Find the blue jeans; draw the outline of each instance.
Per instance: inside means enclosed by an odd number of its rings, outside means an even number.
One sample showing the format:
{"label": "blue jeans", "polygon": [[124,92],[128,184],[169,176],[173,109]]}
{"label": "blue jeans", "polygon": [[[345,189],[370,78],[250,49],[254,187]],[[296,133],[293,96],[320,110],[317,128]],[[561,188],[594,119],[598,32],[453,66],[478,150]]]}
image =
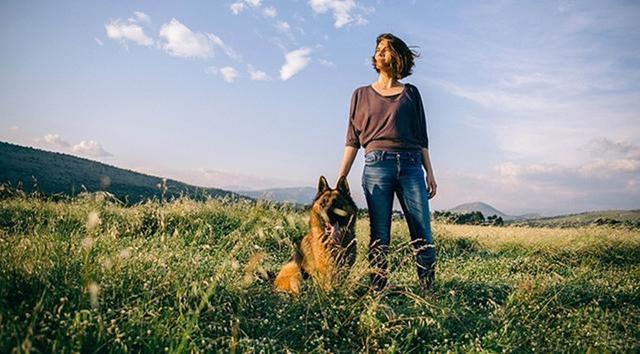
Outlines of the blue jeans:
{"label": "blue jeans", "polygon": [[376,150],[366,153],[364,171],[362,177],[362,184],[368,207],[370,222],[369,262],[373,269],[372,280],[374,287],[381,289],[386,285],[387,271],[388,264],[386,258],[390,241],[391,220],[394,194],[397,195],[408,226],[413,247],[416,252],[416,259],[418,276],[421,280],[433,275],[436,255],[432,237],[428,195],[422,163],[422,151],[395,152]]}

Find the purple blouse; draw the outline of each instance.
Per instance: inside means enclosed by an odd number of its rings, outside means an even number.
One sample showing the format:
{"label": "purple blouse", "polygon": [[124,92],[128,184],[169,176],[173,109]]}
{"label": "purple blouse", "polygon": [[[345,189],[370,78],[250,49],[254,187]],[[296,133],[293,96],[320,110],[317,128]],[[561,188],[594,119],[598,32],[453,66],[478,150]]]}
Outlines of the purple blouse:
{"label": "purple blouse", "polygon": [[403,91],[399,94],[391,96],[384,96],[377,92],[370,85],[359,87],[354,90],[351,100],[345,146],[352,146],[356,148],[365,147],[365,153],[375,150],[400,151],[420,151],[423,147],[428,149],[428,141],[425,114],[419,90],[414,85],[406,83]]}

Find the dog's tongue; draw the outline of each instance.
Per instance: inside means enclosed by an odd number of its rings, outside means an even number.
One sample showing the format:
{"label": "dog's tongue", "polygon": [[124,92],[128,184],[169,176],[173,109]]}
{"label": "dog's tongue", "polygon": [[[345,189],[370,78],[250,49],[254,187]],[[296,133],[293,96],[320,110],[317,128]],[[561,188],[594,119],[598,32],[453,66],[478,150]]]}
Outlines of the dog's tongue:
{"label": "dog's tongue", "polygon": [[334,225],[327,223],[325,229],[325,231],[331,239],[335,242],[339,242],[340,235],[339,230],[339,225],[337,221]]}

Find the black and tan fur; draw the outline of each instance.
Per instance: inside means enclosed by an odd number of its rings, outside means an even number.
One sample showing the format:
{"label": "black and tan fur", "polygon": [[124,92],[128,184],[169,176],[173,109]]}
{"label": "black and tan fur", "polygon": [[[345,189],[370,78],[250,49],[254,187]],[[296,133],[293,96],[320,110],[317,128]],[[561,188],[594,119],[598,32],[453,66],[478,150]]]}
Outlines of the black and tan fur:
{"label": "black and tan fur", "polygon": [[357,207],[351,197],[349,187],[345,177],[340,177],[335,189],[330,188],[324,176],[320,176],[317,193],[313,201],[310,212],[309,231],[296,247],[292,260],[283,266],[273,282],[276,290],[295,295],[299,294],[303,277],[309,276],[313,279],[325,290],[329,290],[336,279],[346,274],[355,261],[356,253],[355,229],[357,212]]}

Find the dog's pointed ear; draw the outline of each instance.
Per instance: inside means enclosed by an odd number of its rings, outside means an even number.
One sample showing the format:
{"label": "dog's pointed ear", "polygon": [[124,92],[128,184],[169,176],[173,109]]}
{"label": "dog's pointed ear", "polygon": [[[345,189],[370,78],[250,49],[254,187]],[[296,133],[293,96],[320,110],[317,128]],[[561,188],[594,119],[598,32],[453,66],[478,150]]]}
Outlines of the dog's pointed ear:
{"label": "dog's pointed ear", "polygon": [[351,194],[350,193],[348,182],[346,176],[341,176],[338,181],[337,185],[337,189],[347,194]]}
{"label": "dog's pointed ear", "polygon": [[314,201],[318,199],[324,192],[331,189],[329,186],[327,181],[325,177],[324,176],[320,176],[317,193],[314,199]]}

